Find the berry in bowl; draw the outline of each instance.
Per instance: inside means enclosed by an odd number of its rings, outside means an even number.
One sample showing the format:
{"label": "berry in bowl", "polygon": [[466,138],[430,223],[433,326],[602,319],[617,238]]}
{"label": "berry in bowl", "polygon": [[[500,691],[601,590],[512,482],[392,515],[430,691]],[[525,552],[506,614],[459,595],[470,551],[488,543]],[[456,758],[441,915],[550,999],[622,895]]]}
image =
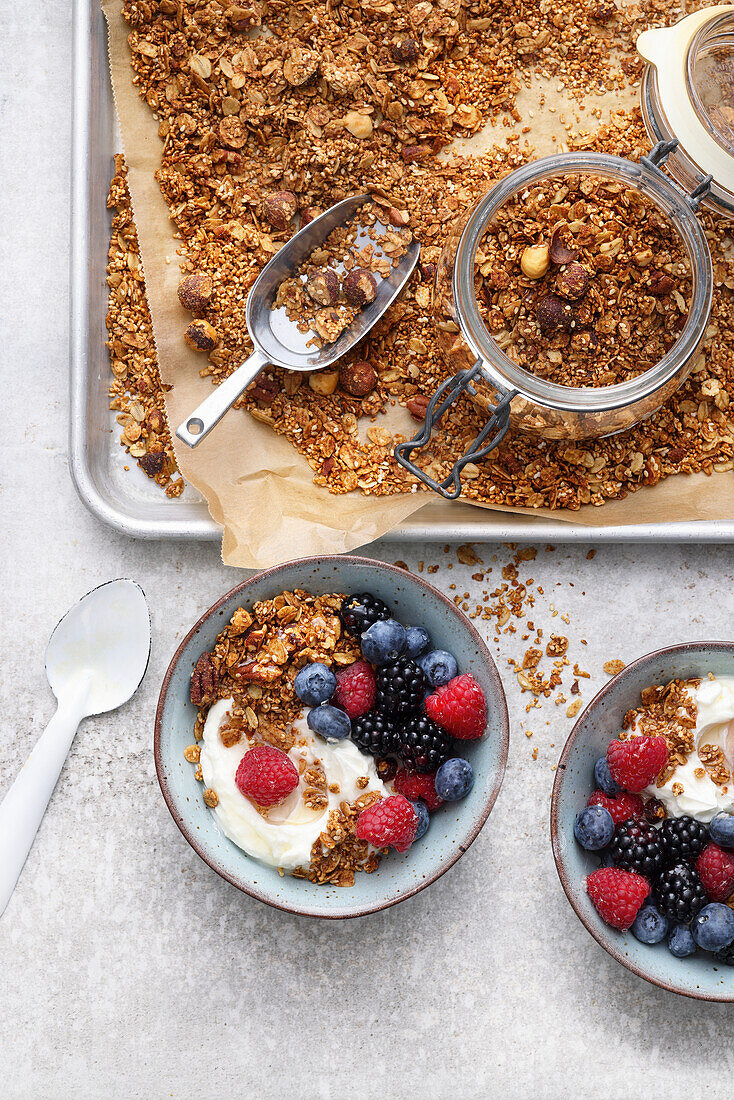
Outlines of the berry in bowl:
{"label": "berry in bowl", "polygon": [[552,795],[551,830],[557,869],[568,898],[585,926],[609,953],[640,976],[673,991],[704,999],[734,1001],[734,644],[712,642],[676,646],[642,657],[624,670],[599,693],[579,719],[563,751]]}
{"label": "berry in bowl", "polygon": [[220,874],[251,895],[292,911],[324,916],[353,916],[387,907],[429,884],[461,856],[486,820],[502,781],[508,738],[506,706],[498,675],[483,641],[458,609],[428,584],[403,570],[364,559],[345,557],[296,561],[259,574],[239,586],[206,614],[182,644],[169,669],[161,695],[156,724],[156,763],[163,793],[179,827],[195,849]]}

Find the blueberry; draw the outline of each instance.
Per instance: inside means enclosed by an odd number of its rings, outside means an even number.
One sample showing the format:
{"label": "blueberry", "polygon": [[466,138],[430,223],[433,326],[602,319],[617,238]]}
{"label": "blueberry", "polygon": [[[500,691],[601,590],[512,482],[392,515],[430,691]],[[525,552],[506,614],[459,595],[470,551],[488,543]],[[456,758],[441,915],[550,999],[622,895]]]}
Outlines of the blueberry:
{"label": "blueberry", "polygon": [[377,621],[362,634],[361,645],[363,656],[372,663],[379,666],[394,663],[404,650],[406,645],[406,630],[397,620],[389,619]]}
{"label": "blueberry", "polygon": [[726,848],[734,848],[734,815],[726,812],[721,812],[712,819],[709,826],[710,837],[712,841],[721,847]]}
{"label": "blueberry", "polygon": [[326,703],[310,710],[307,717],[307,724],[311,729],[326,740],[342,740],[351,734],[351,720],[345,712]]}
{"label": "blueberry", "polygon": [[656,944],[662,941],[668,932],[669,926],[669,921],[658,909],[654,903],[646,903],[639,911],[631,927],[631,931],[635,938],[644,944]]}
{"label": "blueberry", "polygon": [[691,926],[692,935],[698,946],[707,951],[717,951],[731,944],[734,940],[734,911],[722,903],[710,903],[702,908],[695,917]]}
{"label": "blueberry", "polygon": [[423,627],[411,626],[406,630],[406,649],[409,656],[415,659],[425,652],[430,644],[430,637],[427,631]]}
{"label": "blueberry", "polygon": [[594,775],[597,786],[609,797],[615,798],[620,794],[622,789],[616,782],[611,775],[608,763],[605,757],[597,759],[594,769]]}
{"label": "blueberry", "polygon": [[333,672],[325,665],[321,663],[312,663],[299,670],[295,678],[294,687],[295,692],[299,699],[308,706],[314,707],[326,702],[331,698],[336,688],[336,678]]}
{"label": "blueberry", "polygon": [[452,758],[441,764],[436,773],[434,781],[434,786],[439,797],[446,801],[456,801],[465,797],[471,790],[474,784],[474,775],[473,770],[469,762],[461,758]]}
{"label": "blueberry", "polygon": [[424,801],[419,799],[412,803],[413,806],[418,816],[418,824],[415,839],[417,842],[425,834],[428,829],[430,822],[429,812]]}
{"label": "blueberry", "polygon": [[431,685],[437,687],[446,684],[458,675],[458,666],[455,657],[446,651],[434,650],[420,658],[419,663]]}
{"label": "blueberry", "polygon": [[606,847],[611,840],[615,829],[614,821],[608,810],[604,806],[594,805],[585,808],[577,814],[574,824],[574,835],[581,846],[588,850],[597,851]]}
{"label": "blueberry", "polygon": [[696,943],[688,926],[680,923],[673,926],[668,936],[668,948],[673,955],[678,958],[685,958],[696,952]]}

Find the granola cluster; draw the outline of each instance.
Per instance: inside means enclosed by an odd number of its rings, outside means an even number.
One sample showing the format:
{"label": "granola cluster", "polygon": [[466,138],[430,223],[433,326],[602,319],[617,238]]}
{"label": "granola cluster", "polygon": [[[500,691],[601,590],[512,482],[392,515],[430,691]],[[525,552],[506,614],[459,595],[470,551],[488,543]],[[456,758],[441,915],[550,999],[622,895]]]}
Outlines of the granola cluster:
{"label": "granola cluster", "polygon": [[336,340],[352,322],[362,308],[374,301],[381,281],[387,277],[405,254],[413,235],[407,227],[409,214],[392,208],[385,216],[398,223],[399,228],[382,225],[379,210],[373,205],[360,209],[350,222],[333,230],[326,239],[293,274],[279,285],[272,309],[284,308],[288,319],[295,322],[300,332],[304,334],[316,331],[306,346],[321,347]]}
{"label": "granola cluster", "polygon": [[164,395],[165,389],[160,379],[136,231],[126,179],[127,170],[122,155],[115,156],[115,174],[109,191],[108,208],[115,209],[108,257],[107,276],[109,303],[106,321],[112,378],[110,386],[110,408],[117,413],[116,419],[122,430],[120,442],[145,473],[172,497],[180,496],[185,484],[178,473],[165,411]]}
{"label": "granola cluster", "polygon": [[[192,672],[191,701],[199,708],[194,729],[196,742],[185,749],[184,757],[196,767],[195,777],[202,782],[200,742],[209,709],[217,700],[231,698],[235,701],[218,734],[226,748],[242,743],[243,751],[265,743],[287,752],[297,744],[298,731],[293,727],[303,708],[294,691],[295,674],[309,661],[344,667],[360,657],[356,643],[344,633],[337,613],[344,597],[337,593],[318,596],[299,590],[256,603],[250,611],[240,606],[218,636],[212,650],[202,654]],[[326,827],[313,844],[310,867],[297,867],[292,874],[317,882],[352,887],[356,870],[375,871],[381,855],[366,842],[356,838],[354,830],[360,811],[380,797],[379,792],[367,791],[352,802],[344,800],[328,814]],[[328,793],[340,794],[338,786],[330,783],[320,760],[298,763],[304,806],[315,812],[328,807]],[[212,809],[219,805],[217,792],[207,787],[203,792],[204,803]],[[265,818],[269,811],[256,807]],[[359,786],[368,786],[367,777]]]}
{"label": "granola cluster", "polygon": [[[510,0],[489,12],[482,0],[411,0],[401,7],[388,0],[319,0],[305,8],[276,0],[235,3],[230,0],[128,0],[123,11],[131,30],[133,80],[157,117],[163,146],[159,181],[180,240],[184,273],[208,276],[214,286],[203,319],[217,338],[203,372],[220,382],[249,352],[244,319],[246,294],[261,269],[309,211],[326,209],[345,196],[367,189],[384,208],[409,212],[411,230],[422,244],[421,263],[404,294],[344,366],[367,363],[369,387],[343,385],[340,371],[313,385],[300,375],[268,368],[239,402],[257,419],[288,439],[309,461],[316,483],[338,494],[358,489],[376,495],[416,491],[415,481],[393,461],[392,448],[400,436],[373,421],[397,404],[421,420],[430,394],[454,369],[441,352],[430,312],[431,286],[447,225],[500,177],[533,156],[516,133],[481,157],[438,156],[454,139],[475,133],[488,121],[525,122],[515,100],[537,73],[580,99],[624,87],[640,73],[633,41],[651,23],[674,22],[680,12],[656,0],[619,9],[607,0],[587,0],[559,5],[547,0]],[[465,498],[501,506],[574,509],[623,497],[672,474],[734,470],[734,435],[729,409],[734,392],[734,286],[728,225],[702,214],[714,259],[716,291],[706,354],[699,357],[690,380],[657,416],[622,436],[571,445],[510,433],[499,450],[466,470]],[[650,148],[638,112],[618,112],[598,130],[575,127],[572,116],[558,118],[558,148],[592,148],[636,159]],[[467,400],[453,409],[425,457],[429,472],[440,480],[484,421],[481,413]],[[140,334],[141,303],[123,298],[116,303],[130,331]],[[272,217],[283,192],[296,197],[298,218]],[[154,365],[154,348],[148,339],[144,353]]]}
{"label": "granola cluster", "polygon": [[476,251],[475,266],[478,304],[486,327],[499,347],[525,370],[560,385],[594,387],[624,382],[651,368],[669,352],[687,318],[691,291],[690,266],[682,241],[666,217],[641,193],[618,182],[589,175],[570,175],[563,179],[544,181],[516,196],[499,210]]}

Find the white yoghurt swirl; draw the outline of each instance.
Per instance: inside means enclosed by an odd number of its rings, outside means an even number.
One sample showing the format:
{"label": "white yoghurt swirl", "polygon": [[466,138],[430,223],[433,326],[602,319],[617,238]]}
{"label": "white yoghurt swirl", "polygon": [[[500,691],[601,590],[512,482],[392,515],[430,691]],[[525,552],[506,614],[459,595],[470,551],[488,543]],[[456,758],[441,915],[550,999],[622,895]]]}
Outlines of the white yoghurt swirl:
{"label": "white yoghurt swirl", "polygon": [[[684,765],[679,765],[661,788],[651,784],[643,793],[661,800],[670,817],[690,816],[706,824],[720,811],[734,812],[734,782],[723,787],[716,785],[705,770],[703,776],[694,773],[704,766],[697,752],[701,745],[714,745],[722,748],[727,760],[727,765],[731,770],[734,754],[734,677],[721,677],[713,679],[704,679],[696,689],[687,689],[697,706],[697,720],[695,734],[695,746]],[[682,793],[674,793],[673,786],[682,785]]]}
{"label": "white yoghurt swirl", "polygon": [[[218,701],[209,710],[203,733],[200,761],[205,786],[212,788],[218,796],[218,804],[212,811],[224,834],[248,854],[270,866],[291,870],[298,866],[309,867],[313,842],[326,827],[329,813],[343,800],[352,801],[367,791],[378,791],[386,798],[390,793],[378,776],[373,758],[363,753],[350,739],[328,742],[314,734],[306,724],[307,709],[294,725],[298,735],[297,744],[287,753],[298,769],[301,759],[309,764],[318,759],[322,764],[329,784],[338,784],[339,793],[328,792],[328,806],[319,810],[311,810],[302,802],[303,780],[281,805],[272,807],[265,819],[235,785],[235,774],[246,749],[246,741],[226,748],[218,732],[233,703],[232,698]],[[365,776],[370,780],[366,788],[357,788],[356,779]]]}

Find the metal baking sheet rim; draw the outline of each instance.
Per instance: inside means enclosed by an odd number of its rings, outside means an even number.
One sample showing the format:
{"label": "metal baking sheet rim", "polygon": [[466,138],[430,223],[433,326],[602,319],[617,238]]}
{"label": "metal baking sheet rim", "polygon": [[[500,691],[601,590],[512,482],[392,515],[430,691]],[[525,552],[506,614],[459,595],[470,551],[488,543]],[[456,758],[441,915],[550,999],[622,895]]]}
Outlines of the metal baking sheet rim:
{"label": "metal baking sheet rim", "polygon": [[[83,503],[100,521],[131,538],[213,540],[221,539],[221,527],[211,518],[204,501],[186,504],[178,501],[138,503],[105,491],[94,471],[95,431],[98,437],[97,450],[101,448],[99,424],[91,418],[90,402],[93,395],[106,399],[108,381],[106,356],[94,379],[91,351],[104,349],[104,315],[93,319],[91,305],[91,261],[96,258],[104,273],[107,249],[92,257],[92,230],[98,234],[104,219],[103,241],[109,239],[105,215],[106,182],[92,186],[91,173],[101,151],[94,144],[94,130],[99,128],[101,113],[108,115],[105,126],[111,147],[103,151],[109,171],[112,154],[112,110],[107,65],[104,20],[97,0],[74,0],[71,253],[70,292],[70,417],[69,458],[72,480]],[[395,541],[550,541],[558,543],[584,542],[734,542],[734,521],[697,521],[603,527],[594,527],[478,509],[468,505],[431,502],[385,536]],[[89,341],[95,319],[100,337],[93,345]],[[434,520],[425,514],[433,511],[446,512]],[[180,505],[179,514],[161,514]],[[93,96],[93,79],[101,94]]]}

